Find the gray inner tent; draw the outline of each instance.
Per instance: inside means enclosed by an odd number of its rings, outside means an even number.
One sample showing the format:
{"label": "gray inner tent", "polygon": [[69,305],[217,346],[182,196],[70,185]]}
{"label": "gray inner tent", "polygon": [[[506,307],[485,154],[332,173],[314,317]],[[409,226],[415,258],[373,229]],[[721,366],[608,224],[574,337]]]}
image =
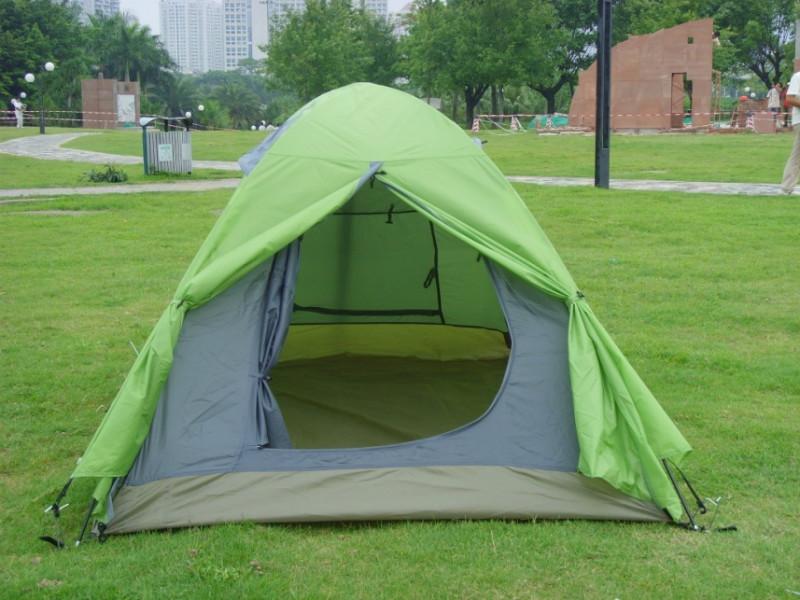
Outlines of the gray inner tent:
{"label": "gray inner tent", "polygon": [[238,472],[303,471],[419,466],[489,465],[573,472],[577,470],[578,454],[568,370],[567,338],[568,312],[563,304],[528,285],[431,224],[381,185],[365,185],[348,203],[206,305],[188,312],[175,350],[173,366],[158,403],[150,431],[125,483],[132,487],[172,477]]}

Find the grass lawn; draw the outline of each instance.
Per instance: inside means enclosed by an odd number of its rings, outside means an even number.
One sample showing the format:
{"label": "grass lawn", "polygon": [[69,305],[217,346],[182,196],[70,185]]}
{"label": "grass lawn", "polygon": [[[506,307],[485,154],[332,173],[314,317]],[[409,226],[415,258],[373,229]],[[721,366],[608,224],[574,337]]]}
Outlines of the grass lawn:
{"label": "grass lawn", "polygon": [[[0,451],[0,597],[14,598],[44,593],[54,597],[215,598],[232,596],[268,598],[792,598],[788,590],[800,590],[800,520],[796,517],[800,477],[800,368],[800,261],[796,260],[800,215],[796,199],[751,198],[519,186],[519,190],[549,234],[594,309],[697,451],[687,461],[688,473],[703,494],[727,497],[716,525],[738,524],[737,533],[695,534],[664,525],[599,522],[465,522],[274,526],[240,524],[113,537],[108,542],[57,552],[35,538],[53,532],[52,520],[41,512],[69,475],[133,361],[131,342],[140,347],[231,192],[61,199],[28,205],[0,206]],[[86,506],[90,485],[77,483],[62,521],[73,540]],[[83,216],[52,216],[58,210],[81,211]]]}
{"label": "grass lawn", "polygon": [[[195,160],[212,160],[235,161],[258,145],[266,136],[266,132],[256,131],[192,131],[192,155]],[[64,147],[73,148],[124,155],[141,155],[142,151],[141,129],[135,130],[120,130],[104,131],[95,135],[81,137],[66,143]]]}
{"label": "grass lawn", "polygon": [[[648,179],[659,180],[779,183],[792,146],[792,136],[788,134],[759,135],[755,134],[659,134],[638,136],[626,135],[613,135],[611,145],[611,177],[622,179]],[[594,177],[594,135],[569,135],[513,134],[485,131],[479,137],[489,142],[483,147],[506,175],[520,175]]]}
{"label": "grass lawn", "polygon": [[22,137],[38,134],[38,129],[30,127],[26,127],[19,129],[12,127],[0,127],[0,142]]}
{"label": "grass lawn", "polygon": [[[770,135],[742,134],[721,135],[661,134],[636,136],[614,135],[612,139],[611,177],[623,179],[646,179],[692,181],[754,182],[778,183],[791,148],[792,136],[787,134]],[[507,175],[522,175],[592,177],[594,172],[594,137],[590,135],[544,135],[532,133],[512,134],[489,130],[480,132],[481,139],[488,140],[485,150]],[[236,160],[263,139],[264,133],[247,131],[193,132],[193,156],[199,160]],[[107,131],[97,135],[87,136],[69,142],[65,146],[119,154],[137,155],[141,153],[140,138],[134,131]]]}
{"label": "grass lawn", "polygon": [[[109,185],[105,183],[94,183],[84,180],[84,175],[92,169],[102,170],[105,165],[36,159],[4,154],[0,153],[0,188],[64,187]],[[207,179],[234,178],[241,176],[241,172],[215,169],[197,169],[190,175],[161,174],[145,176],[141,165],[115,165],[128,174],[128,180],[124,183],[158,183]]]}

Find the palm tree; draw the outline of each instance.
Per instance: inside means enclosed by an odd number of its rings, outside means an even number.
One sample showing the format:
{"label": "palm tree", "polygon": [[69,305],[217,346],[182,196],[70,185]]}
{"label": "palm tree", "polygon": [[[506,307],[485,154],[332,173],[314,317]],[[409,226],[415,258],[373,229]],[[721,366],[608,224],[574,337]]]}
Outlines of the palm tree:
{"label": "palm tree", "polygon": [[160,40],[152,34],[149,28],[127,18],[123,15],[114,15],[109,17],[91,17],[90,25],[91,29],[90,35],[91,45],[99,67],[106,75],[126,81],[138,80],[143,88],[147,80],[156,80],[162,68],[171,68],[173,64]]}
{"label": "palm tree", "polygon": [[182,115],[187,111],[193,111],[198,102],[195,84],[192,78],[179,74],[170,74],[163,77],[158,83],[152,87],[152,100],[161,103],[168,116],[178,116]]}
{"label": "palm tree", "polygon": [[213,91],[213,96],[228,113],[232,122],[233,126],[239,128],[246,127],[258,120],[260,116],[260,106],[259,99],[254,92],[244,86],[241,82],[235,81],[225,81]]}

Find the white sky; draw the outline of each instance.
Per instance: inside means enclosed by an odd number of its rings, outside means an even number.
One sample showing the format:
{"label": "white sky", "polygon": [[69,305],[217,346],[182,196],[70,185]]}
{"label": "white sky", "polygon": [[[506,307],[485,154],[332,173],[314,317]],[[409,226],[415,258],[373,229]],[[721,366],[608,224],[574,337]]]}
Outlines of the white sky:
{"label": "white sky", "polygon": [[[124,12],[129,12],[135,15],[142,24],[149,26],[152,32],[156,34],[160,33],[159,14],[159,0],[121,0],[121,7]],[[410,0],[388,0],[389,12],[393,12],[403,7]]]}

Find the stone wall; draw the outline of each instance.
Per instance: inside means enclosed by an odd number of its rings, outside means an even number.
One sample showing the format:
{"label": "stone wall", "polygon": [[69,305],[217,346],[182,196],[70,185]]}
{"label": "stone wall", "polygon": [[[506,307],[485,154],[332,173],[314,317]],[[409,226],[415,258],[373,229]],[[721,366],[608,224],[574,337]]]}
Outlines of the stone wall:
{"label": "stone wall", "polygon": [[[83,126],[87,128],[114,128],[127,122],[137,123],[140,115],[140,91],[138,82],[125,82],[112,79],[90,79],[81,81],[83,120]],[[132,107],[127,104],[126,97],[133,96]],[[120,112],[121,107],[126,114],[123,122]],[[125,107],[132,108],[132,111],[124,111]]]}
{"label": "stone wall", "polygon": [[[684,78],[691,82],[693,126],[703,126],[711,123],[713,36],[713,19],[704,19],[687,23],[648,35],[634,36],[613,47],[611,63],[611,127],[616,130],[665,129],[682,126],[684,107]],[[595,128],[596,67],[595,63],[579,74],[579,82],[570,107],[570,125]]]}

